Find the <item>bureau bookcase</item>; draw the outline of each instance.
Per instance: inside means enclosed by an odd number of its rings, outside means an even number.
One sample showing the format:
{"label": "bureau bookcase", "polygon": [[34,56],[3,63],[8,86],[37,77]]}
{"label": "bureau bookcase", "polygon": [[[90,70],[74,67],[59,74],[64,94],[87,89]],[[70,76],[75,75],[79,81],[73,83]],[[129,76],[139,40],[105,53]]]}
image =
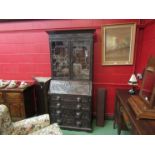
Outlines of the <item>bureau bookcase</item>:
{"label": "bureau bookcase", "polygon": [[50,42],[51,64],[52,75],[52,79],[50,83],[48,94],[48,98],[49,112],[51,118],[51,122],[57,122],[62,128],[71,129],[90,131],[92,130],[92,75],[93,41],[93,30],[88,30],[86,31],[69,31],[55,32],[49,33]]}

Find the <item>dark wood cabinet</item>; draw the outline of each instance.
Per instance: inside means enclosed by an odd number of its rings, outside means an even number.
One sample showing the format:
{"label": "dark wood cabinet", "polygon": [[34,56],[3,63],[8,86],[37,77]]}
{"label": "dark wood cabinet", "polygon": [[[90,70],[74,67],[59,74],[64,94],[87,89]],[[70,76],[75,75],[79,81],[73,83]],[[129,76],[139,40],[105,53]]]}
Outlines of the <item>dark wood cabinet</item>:
{"label": "dark wood cabinet", "polygon": [[23,89],[19,88],[10,88],[12,89],[5,87],[7,88],[0,89],[0,104],[5,104],[9,109],[11,116],[12,120],[15,121],[23,119],[27,117],[30,117],[35,115],[35,110],[34,93],[34,85],[31,85]]}
{"label": "dark wood cabinet", "polygon": [[51,60],[52,78],[50,82],[49,91],[48,90],[49,98],[49,111],[51,119],[51,122],[55,122],[59,123],[60,127],[68,129],[73,129],[91,131],[92,129],[92,75],[93,41],[93,30],[87,31],[78,31],[56,32],[50,33]]}

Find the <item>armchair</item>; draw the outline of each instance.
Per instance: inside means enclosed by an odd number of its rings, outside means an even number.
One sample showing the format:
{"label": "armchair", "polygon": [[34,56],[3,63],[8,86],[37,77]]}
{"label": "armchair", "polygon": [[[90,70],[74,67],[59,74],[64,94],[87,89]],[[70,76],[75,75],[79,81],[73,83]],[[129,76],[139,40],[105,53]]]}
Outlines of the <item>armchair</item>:
{"label": "armchair", "polygon": [[49,116],[48,114],[44,114],[42,115],[29,118],[16,122],[12,122],[11,119],[10,114],[8,109],[6,105],[1,104],[0,107],[0,134],[5,135],[26,135],[30,134],[31,135],[45,135],[49,134],[56,135],[61,135],[62,133],[62,132],[59,127],[56,123],[52,124],[50,124]]}

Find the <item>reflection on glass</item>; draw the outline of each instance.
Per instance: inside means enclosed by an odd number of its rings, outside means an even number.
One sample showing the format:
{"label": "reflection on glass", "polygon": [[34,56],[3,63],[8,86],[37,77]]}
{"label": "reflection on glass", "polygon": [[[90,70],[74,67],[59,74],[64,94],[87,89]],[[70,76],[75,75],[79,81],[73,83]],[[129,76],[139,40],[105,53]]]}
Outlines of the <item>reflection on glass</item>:
{"label": "reflection on glass", "polygon": [[151,97],[153,90],[153,88],[155,84],[155,72],[145,71],[145,75],[143,85],[141,89],[141,94],[144,99],[149,102],[150,102]]}
{"label": "reflection on glass", "polygon": [[83,41],[79,41],[77,42],[73,42],[73,58],[72,56],[73,62],[73,69],[72,74],[73,72],[73,78],[76,79],[89,79],[89,76],[90,72],[89,74],[90,62],[90,57],[89,52],[90,54],[90,50],[89,46],[90,48],[89,42]]}
{"label": "reflection on glass", "polygon": [[52,42],[52,58],[53,72],[53,76],[56,77],[69,77],[69,59],[68,44],[67,46],[68,42],[60,41],[54,41],[56,42]]}

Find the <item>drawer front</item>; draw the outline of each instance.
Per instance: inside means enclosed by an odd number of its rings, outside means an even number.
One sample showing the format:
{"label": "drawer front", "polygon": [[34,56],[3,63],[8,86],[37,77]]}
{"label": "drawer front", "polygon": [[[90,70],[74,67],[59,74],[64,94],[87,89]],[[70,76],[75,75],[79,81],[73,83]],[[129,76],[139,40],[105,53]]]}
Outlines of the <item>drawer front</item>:
{"label": "drawer front", "polygon": [[78,120],[91,120],[91,112],[89,111],[76,111],[74,117],[75,118]]}
{"label": "drawer front", "polygon": [[75,119],[83,119],[90,120],[91,114],[91,112],[89,111],[80,111],[68,109],[62,109],[50,108],[50,115],[63,118],[71,118],[71,117]]}
{"label": "drawer front", "polygon": [[64,109],[60,109],[50,108],[50,115],[58,118],[74,118],[75,114],[75,111],[74,110]]}
{"label": "drawer front", "polygon": [[68,109],[64,109],[50,108],[51,123],[52,122],[56,122],[60,125],[67,126],[69,125],[73,127],[80,127],[84,128],[85,127],[89,128],[91,124],[91,115],[90,111],[80,111]]}
{"label": "drawer front", "polygon": [[74,102],[78,102],[76,103],[80,102],[84,102],[87,103],[91,102],[91,97],[89,96],[75,95],[66,95],[56,94],[53,94],[49,95],[50,99],[52,99],[54,101],[59,101]]}
{"label": "drawer front", "polygon": [[8,92],[10,93],[6,93],[6,100],[8,103],[12,103],[19,102],[17,103],[22,102],[23,102],[23,97],[22,93]]}
{"label": "drawer front", "polygon": [[91,108],[91,98],[86,96],[83,97],[82,95],[82,97],[78,96],[71,96],[73,95],[69,96],[69,95],[65,97],[66,96],[56,95],[53,95],[49,96],[49,106],[52,107],[59,108],[72,109],[80,110],[81,109],[86,110],[90,110]]}
{"label": "drawer front", "polygon": [[61,108],[62,109],[66,109],[81,110],[85,110],[90,111],[91,109],[91,102],[90,104],[84,103],[70,102],[65,102],[67,101],[61,102],[63,101],[57,101],[59,102],[51,100],[49,103],[49,107],[60,109]]}
{"label": "drawer front", "polygon": [[72,118],[65,118],[59,117],[52,115],[50,115],[51,122],[55,123],[53,122],[55,122],[59,124],[61,126],[59,127],[64,126],[67,128],[68,127],[69,128],[73,127],[74,128],[80,129],[81,128],[91,128],[91,120],[79,120]]}
{"label": "drawer front", "polygon": [[19,117],[20,118],[24,118],[25,116],[25,112],[23,111],[25,111],[23,106],[16,104],[10,104],[10,111],[11,117],[18,118]]}

